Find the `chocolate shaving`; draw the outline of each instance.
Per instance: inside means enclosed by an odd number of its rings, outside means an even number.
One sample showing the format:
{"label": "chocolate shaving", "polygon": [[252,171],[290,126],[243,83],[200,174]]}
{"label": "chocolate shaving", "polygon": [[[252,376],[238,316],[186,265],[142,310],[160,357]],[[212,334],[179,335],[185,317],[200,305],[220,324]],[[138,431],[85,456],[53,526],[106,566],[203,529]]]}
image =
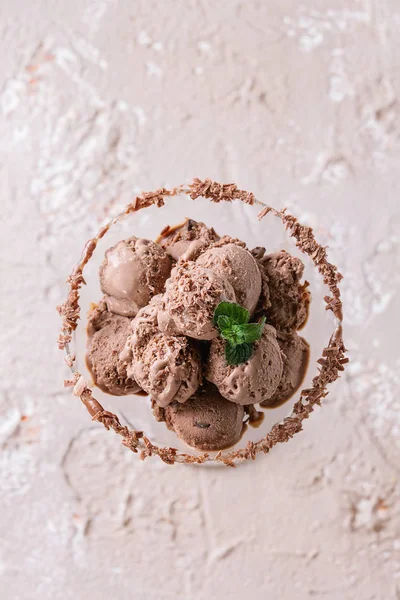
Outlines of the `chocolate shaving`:
{"label": "chocolate shaving", "polygon": [[262,220],[268,213],[272,211],[272,208],[268,206],[265,206],[260,212],[257,216],[258,220]]}
{"label": "chocolate shaving", "polygon": [[71,368],[73,367],[73,364],[76,358],[75,354],[71,355],[72,354],[67,354],[64,358],[64,360],[67,366]]}
{"label": "chocolate shaving", "polygon": [[253,193],[238,189],[237,184],[221,184],[208,179],[203,180],[196,178],[189,186],[189,196],[194,200],[201,196],[212,201],[217,203],[222,201],[226,201],[230,202],[234,200],[240,200],[248,204],[253,205],[255,200]]}
{"label": "chocolate shaving", "polygon": [[[101,422],[106,429],[113,429],[115,433],[122,437],[122,443],[143,460],[151,456],[157,456],[167,464],[181,463],[190,464],[202,464],[206,462],[219,462],[230,467],[235,467],[236,463],[255,458],[259,452],[266,454],[277,444],[289,441],[294,435],[302,430],[302,424],[328,394],[327,386],[338,379],[348,361],[342,335],[343,310],[339,286],[342,276],[338,271],[337,267],[328,261],[326,248],[317,243],[311,228],[301,225],[295,217],[287,213],[286,208],[280,211],[265,205],[257,216],[260,221],[269,214],[281,219],[289,233],[295,240],[298,248],[310,257],[330,291],[330,295],[325,296],[326,309],[331,311],[337,319],[336,328],[321,357],[317,362],[320,368],[318,374],[312,379],[312,387],[301,390],[300,398],[293,406],[292,413],[281,422],[275,424],[265,437],[256,442],[249,442],[245,448],[228,452],[221,451],[214,455],[182,453],[171,447],[162,448],[154,444],[140,431],[131,430],[121,424],[116,415],[103,409],[101,405],[93,396],[80,373],[74,371],[72,380],[65,380],[64,385],[74,388],[74,393],[79,396],[94,421]],[[57,308],[62,320],[62,328],[58,340],[58,346],[66,351],[66,361],[73,371],[75,358],[69,351],[69,346],[80,317],[79,294],[80,287],[84,284],[83,270],[96,248],[98,242],[108,231],[110,226],[131,213],[153,205],[159,207],[164,205],[166,197],[187,194],[194,200],[201,196],[213,202],[222,202],[240,201],[252,205],[256,203],[261,204],[252,193],[240,189],[234,184],[222,184],[209,180],[195,179],[189,186],[179,186],[170,190],[163,188],[137,196],[125,209],[122,213],[101,229],[98,233],[85,247],[80,261],[66,281],[69,287],[67,300]],[[160,412],[157,416],[160,420],[164,417]]]}

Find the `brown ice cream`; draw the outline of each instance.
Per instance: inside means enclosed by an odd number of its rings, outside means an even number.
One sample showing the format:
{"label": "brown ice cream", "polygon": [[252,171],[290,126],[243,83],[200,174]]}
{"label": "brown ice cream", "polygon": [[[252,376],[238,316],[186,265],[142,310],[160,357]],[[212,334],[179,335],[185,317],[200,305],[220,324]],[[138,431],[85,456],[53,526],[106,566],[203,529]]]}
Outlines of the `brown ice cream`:
{"label": "brown ice cream", "polygon": [[206,369],[205,377],[217,386],[222,396],[231,401],[243,405],[254,404],[268,400],[276,392],[282,376],[283,368],[282,354],[276,339],[276,329],[266,324],[261,339],[254,344],[253,354],[247,362],[234,366],[228,365],[225,356],[225,343],[220,337],[212,341]]}
{"label": "brown ice cream", "polygon": [[208,228],[204,223],[195,221],[191,219],[187,219],[182,223],[173,227],[167,226],[160,235],[157,241],[174,260],[181,258],[184,260],[194,260],[200,252],[219,239],[219,237],[216,233],[213,228]]}
{"label": "brown ice cream", "polygon": [[120,359],[126,366],[128,375],[133,376],[141,386],[162,408],[173,402],[184,402],[194,394],[201,382],[201,361],[198,351],[190,341],[183,336],[165,335],[158,330],[157,319],[157,313],[160,299],[159,295],[151,300],[150,305],[141,309],[132,323],[132,333],[120,355]]}
{"label": "brown ice cream", "polygon": [[[277,406],[289,398],[300,386],[308,361],[308,344],[294,332],[306,322],[309,299],[307,284],[301,283],[304,267],[300,260],[283,251],[267,255],[264,248],[256,248],[250,253],[243,242],[226,236],[219,238],[214,230],[187,218],[181,225],[164,229],[157,243],[134,237],[121,241],[107,251],[100,269],[100,281],[105,297],[90,315],[88,325],[88,361],[95,383],[103,390],[116,395],[132,394],[144,390],[151,398],[155,419],[164,421],[186,444],[205,451],[220,450],[236,443],[243,433],[245,416],[253,427],[262,422],[263,413],[256,410],[255,403],[269,408]],[[267,319],[261,338],[254,342],[250,360],[230,367],[225,356],[226,342],[213,322],[214,311],[221,302],[237,303],[255,315],[251,321],[265,315]],[[202,369],[208,382],[202,386]]]}
{"label": "brown ice cream", "polygon": [[262,406],[267,406],[271,407],[281,404],[290,398],[299,388],[302,382],[307,368],[309,356],[309,347],[306,341],[296,333],[291,334],[277,333],[277,340],[283,354],[283,371],[281,380],[275,393],[267,400],[262,403]]}
{"label": "brown ice cream", "polygon": [[165,408],[165,417],[168,427],[174,431],[187,444],[200,450],[210,451],[223,449],[234,444],[240,439],[243,429],[244,407],[230,402],[221,396],[216,387],[211,384],[207,384],[199,389],[193,397],[183,404],[174,403]]}
{"label": "brown ice cream", "polygon": [[213,317],[215,309],[222,301],[236,302],[236,296],[231,284],[223,277],[192,262],[180,262],[172,271],[171,276],[166,283],[166,291],[162,298],[158,318],[159,329],[166,334],[173,334],[184,335],[202,340],[210,340],[218,335],[218,331],[213,324]]}
{"label": "brown ice cream", "polygon": [[259,267],[255,259],[248,250],[240,245],[229,242],[223,245],[219,245],[212,246],[200,255],[196,262],[199,265],[209,269],[221,277],[225,277],[232,286],[236,294],[237,302],[251,313],[253,313],[260,297],[262,281]]}
{"label": "brown ice cream", "polygon": [[108,309],[113,312],[125,316],[135,316],[139,309],[147,305],[151,297],[163,291],[165,281],[169,277],[171,269],[171,259],[160,246],[153,241],[132,237],[121,241],[106,251],[105,258],[100,268],[100,282],[101,288],[106,297]]}
{"label": "brown ice cream", "polygon": [[276,253],[266,255],[259,259],[259,264],[268,283],[268,297],[264,296],[261,308],[267,317],[267,322],[274,326],[277,330],[289,332],[300,329],[307,320],[310,297],[307,287],[308,283],[302,284],[300,283],[304,270],[304,265],[301,260],[282,250]]}
{"label": "brown ice cream", "polygon": [[108,312],[104,298],[95,309],[90,313],[88,321],[88,342],[87,363],[92,375],[94,383],[105,392],[118,396],[136,393],[142,390],[135,379],[127,374],[126,365],[119,360],[119,354],[124,347],[130,331],[131,319]]}

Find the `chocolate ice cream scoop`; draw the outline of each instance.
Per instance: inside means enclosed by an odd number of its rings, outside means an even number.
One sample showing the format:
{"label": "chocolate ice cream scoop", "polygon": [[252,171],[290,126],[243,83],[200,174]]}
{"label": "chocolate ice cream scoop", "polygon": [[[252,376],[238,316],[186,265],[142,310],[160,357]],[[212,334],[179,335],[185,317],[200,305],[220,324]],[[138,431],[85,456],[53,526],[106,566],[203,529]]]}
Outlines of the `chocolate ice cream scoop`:
{"label": "chocolate ice cream scoop", "polygon": [[307,284],[300,283],[304,270],[304,265],[301,260],[282,250],[276,253],[266,255],[259,259],[259,264],[268,283],[269,297],[265,298],[264,306],[260,306],[267,317],[267,321],[278,330],[289,332],[300,329],[305,323],[307,319],[310,300],[310,295],[307,289]]}
{"label": "chocolate ice cream scoop", "polygon": [[255,342],[252,356],[247,362],[234,366],[228,365],[225,355],[225,341],[218,337],[212,341],[205,374],[206,379],[215,384],[222,396],[231,401],[243,405],[254,404],[268,400],[276,392],[282,376],[283,368],[282,354],[276,339],[276,330],[267,324],[263,331],[261,339]]}
{"label": "chocolate ice cream scoop", "polygon": [[126,365],[119,360],[119,354],[124,347],[131,329],[131,319],[111,313],[107,310],[106,301],[102,300],[96,308],[90,313],[88,321],[88,343],[87,362],[93,377],[94,383],[105,392],[118,396],[131,394],[142,391],[133,376],[127,374]]}
{"label": "chocolate ice cream scoop", "polygon": [[262,281],[259,267],[255,259],[248,250],[240,245],[233,243],[228,243],[218,247],[218,245],[212,246],[200,255],[196,262],[199,265],[209,269],[219,276],[225,277],[232,286],[236,294],[237,302],[251,313],[253,313],[260,297]]}
{"label": "chocolate ice cream scoop", "polygon": [[106,251],[105,257],[100,269],[100,282],[101,288],[106,297],[107,306],[110,311],[125,316],[135,316],[140,308],[148,304],[151,297],[163,291],[165,281],[169,277],[171,269],[171,259],[162,248],[153,241],[132,237],[121,241]]}
{"label": "chocolate ice cream scoop", "polygon": [[208,227],[203,223],[190,219],[186,219],[183,223],[173,227],[167,226],[160,235],[157,241],[174,260],[181,258],[185,260],[194,260],[200,252],[219,239],[219,237],[213,229]]}
{"label": "chocolate ice cream scoop", "polygon": [[299,388],[304,378],[305,373],[307,369],[309,357],[309,346],[305,340],[296,333],[288,334],[279,332],[277,335],[277,340],[283,354],[283,372],[281,380],[275,393],[267,400],[262,403],[262,406],[272,406],[281,404],[290,398]]}
{"label": "chocolate ice cream scoop", "polygon": [[193,397],[183,404],[173,403],[165,408],[165,418],[168,427],[176,432],[177,436],[190,446],[206,451],[221,450],[234,444],[240,439],[243,429],[244,408],[238,404],[231,403],[221,396],[216,387],[211,384],[207,384],[199,389]]}
{"label": "chocolate ice cream scoop", "polygon": [[218,332],[213,323],[214,312],[219,303],[225,301],[236,302],[236,296],[232,286],[226,278],[215,273],[192,262],[180,262],[172,271],[171,276],[166,283],[166,291],[162,298],[158,315],[158,322],[160,330],[166,334],[174,334],[183,335],[202,340],[210,340],[217,336]]}
{"label": "chocolate ice cream scoop", "polygon": [[159,406],[164,407],[173,402],[184,402],[194,394],[201,382],[201,361],[198,351],[189,340],[182,336],[165,335],[158,330],[157,321],[157,313],[160,297],[158,296],[151,301],[150,305],[141,309],[132,323],[132,333],[120,355],[120,359],[126,366],[128,375],[134,377],[145,391],[156,401]]}

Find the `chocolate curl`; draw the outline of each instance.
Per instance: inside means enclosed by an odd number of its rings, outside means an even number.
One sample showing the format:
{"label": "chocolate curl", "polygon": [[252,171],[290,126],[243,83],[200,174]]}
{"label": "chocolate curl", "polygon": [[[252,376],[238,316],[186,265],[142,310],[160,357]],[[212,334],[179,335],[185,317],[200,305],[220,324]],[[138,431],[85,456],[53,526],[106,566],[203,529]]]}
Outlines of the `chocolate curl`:
{"label": "chocolate curl", "polygon": [[237,184],[221,184],[208,179],[201,180],[196,177],[189,187],[189,195],[194,200],[201,196],[214,202],[218,203],[222,201],[230,202],[234,200],[240,200],[248,204],[253,205],[255,200],[253,193],[238,189]]}

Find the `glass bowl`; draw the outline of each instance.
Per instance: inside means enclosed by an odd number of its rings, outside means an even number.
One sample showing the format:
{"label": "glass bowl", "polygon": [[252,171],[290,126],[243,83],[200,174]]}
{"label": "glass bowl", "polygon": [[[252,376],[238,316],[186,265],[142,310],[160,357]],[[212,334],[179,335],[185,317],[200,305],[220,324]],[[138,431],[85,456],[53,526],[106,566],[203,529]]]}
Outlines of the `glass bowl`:
{"label": "glass bowl", "polygon": [[[316,243],[311,229],[301,225],[285,211],[278,211],[255,199],[251,193],[240,190],[234,185],[195,179],[192,184],[168,190],[164,188],[138,196],[126,209],[99,231],[97,235],[86,244],[80,261],[68,278],[69,292],[66,300],[58,309],[64,322],[58,344],[65,352],[65,359],[72,372],[72,378],[65,382],[81,400],[93,419],[121,436],[123,444],[144,459],[151,456],[157,456],[167,463],[203,464],[216,463],[230,466],[269,451],[276,443],[287,441],[302,428],[302,422],[327,393],[327,385],[337,379],[347,361],[342,336],[342,309],[339,286],[341,276],[336,267],[328,262],[325,249]],[[309,365],[303,383],[303,389],[282,405],[271,409],[257,407],[263,414],[262,419],[246,426],[241,440],[234,446],[226,450],[206,453],[189,447],[153,416],[149,397],[138,395],[115,397],[91,386],[92,379],[85,360],[87,337],[86,333],[87,317],[92,303],[97,303],[102,296],[99,283],[98,272],[106,250],[120,240],[132,236],[156,239],[164,227],[182,222],[186,217],[203,222],[220,234],[240,238],[251,249],[257,246],[265,246],[268,253],[284,249],[301,258],[305,265],[304,278],[310,283],[311,301],[309,318],[301,333],[310,345]]]}

